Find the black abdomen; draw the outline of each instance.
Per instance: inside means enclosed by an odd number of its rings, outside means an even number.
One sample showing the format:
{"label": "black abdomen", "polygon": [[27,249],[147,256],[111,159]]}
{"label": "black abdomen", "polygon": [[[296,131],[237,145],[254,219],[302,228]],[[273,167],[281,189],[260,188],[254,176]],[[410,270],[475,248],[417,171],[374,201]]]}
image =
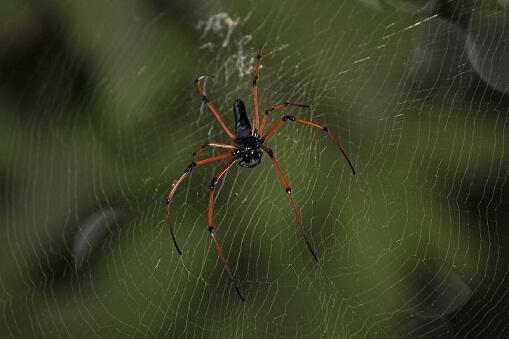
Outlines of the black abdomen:
{"label": "black abdomen", "polygon": [[244,104],[239,98],[234,101],[233,109],[235,117],[235,121],[236,139],[239,140],[249,137],[251,133],[252,128],[249,119],[247,115],[246,108]]}

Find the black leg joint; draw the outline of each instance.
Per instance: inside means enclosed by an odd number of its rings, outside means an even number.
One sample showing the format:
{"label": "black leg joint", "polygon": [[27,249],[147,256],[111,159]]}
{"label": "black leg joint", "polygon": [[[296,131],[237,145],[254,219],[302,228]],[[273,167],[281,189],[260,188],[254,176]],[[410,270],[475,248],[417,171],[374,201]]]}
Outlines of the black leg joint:
{"label": "black leg joint", "polygon": [[268,155],[272,158],[274,157],[273,151],[271,149],[267,148],[265,150]]}
{"label": "black leg joint", "polygon": [[202,101],[206,104],[210,102],[210,101],[206,96],[202,96]]}
{"label": "black leg joint", "polygon": [[165,206],[169,205],[171,201],[170,198],[166,198],[168,199],[165,199],[165,205],[164,203]]}
{"label": "black leg joint", "polygon": [[282,120],[285,121],[289,120],[291,121],[295,121],[296,117],[295,119],[295,116],[290,115],[286,115],[284,116],[283,116]]}
{"label": "black leg joint", "polygon": [[211,191],[214,190],[216,185],[218,181],[216,178],[214,178],[210,181],[209,186],[209,188]]}
{"label": "black leg joint", "polygon": [[287,194],[291,195],[292,193],[292,191],[290,187],[289,186],[286,190]]}
{"label": "black leg joint", "polygon": [[328,132],[329,131],[328,127],[324,126],[322,129],[323,131]]}
{"label": "black leg joint", "polygon": [[196,168],[196,163],[194,162],[190,164],[185,170],[186,173],[188,173],[192,171],[195,166]]}
{"label": "black leg joint", "polygon": [[211,226],[208,227],[208,231],[212,237],[213,235],[214,237],[214,228]]}
{"label": "black leg joint", "polygon": [[258,77],[259,76],[255,76],[253,81],[253,85],[257,85]]}

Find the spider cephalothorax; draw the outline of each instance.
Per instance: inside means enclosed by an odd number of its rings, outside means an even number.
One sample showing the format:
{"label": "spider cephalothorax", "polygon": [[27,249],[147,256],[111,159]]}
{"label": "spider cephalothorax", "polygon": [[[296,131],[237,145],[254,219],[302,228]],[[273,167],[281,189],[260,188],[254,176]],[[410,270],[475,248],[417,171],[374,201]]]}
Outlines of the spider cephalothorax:
{"label": "spider cephalothorax", "polygon": [[[354,175],[355,171],[352,164],[344,151],[337,138],[326,126],[285,114],[263,134],[267,120],[270,113],[288,106],[309,107],[308,105],[295,104],[287,102],[281,102],[264,111],[261,123],[259,119],[257,83],[259,76],[261,56],[259,53],[256,58],[255,76],[252,87],[253,119],[253,127],[250,123],[244,103],[239,99],[234,101],[233,109],[235,120],[235,133],[234,135],[224,122],[214,106],[206,96],[200,81],[203,77],[198,77],[195,81],[195,85],[204,103],[212,114],[228,137],[235,144],[230,144],[210,142],[198,148],[193,154],[193,162],[187,166],[182,175],[174,182],[169,191],[166,199],[167,213],[167,218],[172,238],[178,253],[182,254],[176,240],[171,219],[171,213],[170,204],[177,189],[187,175],[196,167],[220,160],[226,160],[225,164],[215,175],[209,184],[208,227],[209,234],[227,273],[241,300],[245,301],[236,282],[216,237],[213,225],[213,207],[215,188],[222,176],[237,162],[243,167],[252,168],[261,163],[263,151],[268,154],[280,181],[287,194],[299,231],[302,235],[306,245],[315,261],[318,259],[307,237],[294,200],[291,189],[273,153],[265,144],[268,138],[274,134],[285,122],[291,122],[319,129],[328,134],[336,146],[346,159]],[[214,156],[199,159],[195,158],[209,147],[229,150]]]}
{"label": "spider cephalothorax", "polygon": [[236,140],[237,145],[233,152],[233,157],[239,161],[239,165],[243,167],[249,168],[253,168],[261,162],[263,152],[261,148],[261,138],[255,134],[251,136],[237,141]]}

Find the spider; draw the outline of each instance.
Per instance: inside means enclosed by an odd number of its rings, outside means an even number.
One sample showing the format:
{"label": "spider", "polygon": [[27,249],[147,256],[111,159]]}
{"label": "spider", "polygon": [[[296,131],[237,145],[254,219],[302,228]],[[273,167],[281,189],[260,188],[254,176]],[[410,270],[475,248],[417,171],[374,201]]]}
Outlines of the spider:
{"label": "spider", "polygon": [[[245,105],[241,99],[235,99],[233,106],[233,110],[235,121],[235,135],[226,125],[215,107],[205,94],[201,81],[207,76],[197,77],[194,82],[196,88],[203,102],[229,138],[233,144],[228,144],[212,142],[207,143],[198,148],[192,155],[193,160],[191,164],[186,167],[183,173],[170,187],[165,204],[167,211],[167,219],[172,239],[178,254],[182,254],[175,237],[172,222],[170,204],[178,188],[186,177],[196,167],[222,160],[227,160],[209,183],[208,222],[208,232],[220,259],[240,299],[245,302],[244,298],[229,266],[225,256],[217,239],[213,225],[213,205],[216,186],[223,175],[236,163],[245,168],[252,168],[261,163],[263,153],[267,153],[278,177],[289,199],[290,205],[299,230],[313,259],[318,263],[318,258],[310,243],[297,209],[295,201],[289,184],[280,167],[272,150],[266,146],[266,142],[285,122],[291,122],[315,128],[327,133],[335,145],[343,155],[354,176],[355,170],[351,162],[336,136],[325,126],[314,122],[301,119],[291,115],[284,115],[265,132],[266,125],[269,114],[289,106],[308,108],[309,105],[298,104],[287,102],[280,102],[265,111],[260,123],[258,103],[258,81],[260,72],[261,52],[256,55],[256,63],[254,79],[252,85],[251,93],[253,108],[253,125],[250,124]],[[197,159],[198,155],[209,148],[216,148],[228,150],[226,152],[205,158]]]}

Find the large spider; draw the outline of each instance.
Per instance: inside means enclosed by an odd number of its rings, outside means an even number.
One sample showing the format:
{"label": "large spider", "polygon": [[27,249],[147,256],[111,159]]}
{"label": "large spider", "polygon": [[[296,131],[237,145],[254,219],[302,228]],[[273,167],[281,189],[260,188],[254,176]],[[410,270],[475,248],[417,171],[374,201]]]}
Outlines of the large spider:
{"label": "large spider", "polygon": [[[215,188],[222,176],[237,162],[243,167],[252,168],[261,163],[263,151],[268,154],[279,179],[289,198],[290,205],[300,232],[314,260],[318,263],[318,258],[310,244],[299,215],[291,189],[271,149],[264,144],[285,122],[292,122],[320,129],[328,134],[348,163],[354,176],[356,171],[337,138],[326,126],[310,121],[304,120],[291,115],[284,115],[264,133],[267,120],[270,113],[288,106],[309,107],[308,105],[297,104],[286,102],[280,102],[265,111],[260,124],[259,117],[257,83],[259,78],[261,57],[261,53],[257,53],[256,60],[255,76],[252,85],[253,127],[249,120],[244,103],[239,99],[235,100],[233,106],[235,121],[235,135],[230,131],[214,106],[205,94],[203,87],[200,82],[205,76],[198,77],[194,81],[196,88],[204,103],[227,135],[234,144],[227,144],[212,142],[207,143],[197,149],[193,154],[193,161],[184,171],[182,175],[173,183],[168,193],[166,201],[167,213],[167,218],[171,235],[177,252],[181,255],[182,253],[177,243],[173,229],[170,204],[177,189],[189,173],[196,167],[220,160],[227,160],[224,165],[214,176],[209,185],[208,222],[208,232],[226,271],[237,293],[244,303],[245,299],[242,295],[216,237],[213,225],[213,205]],[[199,154],[209,147],[227,149],[227,151],[211,157],[196,159]]]}

